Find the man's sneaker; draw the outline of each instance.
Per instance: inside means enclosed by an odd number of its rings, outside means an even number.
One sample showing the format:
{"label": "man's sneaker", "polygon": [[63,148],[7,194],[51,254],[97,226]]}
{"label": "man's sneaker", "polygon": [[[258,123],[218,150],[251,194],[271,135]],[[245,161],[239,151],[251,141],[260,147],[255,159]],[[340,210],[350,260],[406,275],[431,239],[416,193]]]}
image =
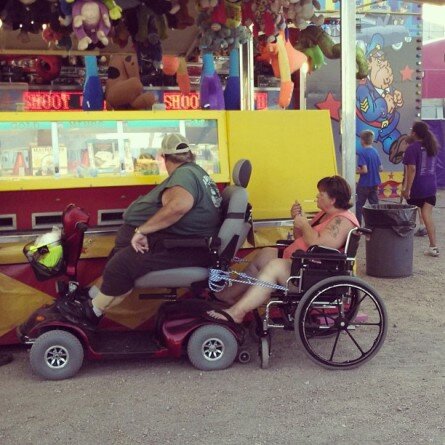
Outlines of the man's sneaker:
{"label": "man's sneaker", "polygon": [[74,323],[83,325],[89,328],[95,328],[100,321],[102,317],[98,317],[94,312],[92,305],[91,299],[82,299],[62,298],[57,302],[57,306],[61,314],[68,320]]}
{"label": "man's sneaker", "polygon": [[428,256],[437,257],[439,256],[439,249],[436,247],[429,247],[428,249],[424,251],[424,254]]}

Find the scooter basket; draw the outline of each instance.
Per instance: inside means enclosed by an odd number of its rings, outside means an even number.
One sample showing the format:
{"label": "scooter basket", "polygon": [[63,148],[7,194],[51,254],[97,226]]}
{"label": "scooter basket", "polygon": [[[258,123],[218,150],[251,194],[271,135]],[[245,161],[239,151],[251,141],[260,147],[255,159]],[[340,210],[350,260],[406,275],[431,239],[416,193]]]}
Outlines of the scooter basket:
{"label": "scooter basket", "polygon": [[62,246],[60,241],[55,241],[55,242],[37,247],[36,248],[34,242],[30,242],[24,246],[23,251],[35,274],[37,280],[42,281],[61,275],[65,272],[65,265]]}

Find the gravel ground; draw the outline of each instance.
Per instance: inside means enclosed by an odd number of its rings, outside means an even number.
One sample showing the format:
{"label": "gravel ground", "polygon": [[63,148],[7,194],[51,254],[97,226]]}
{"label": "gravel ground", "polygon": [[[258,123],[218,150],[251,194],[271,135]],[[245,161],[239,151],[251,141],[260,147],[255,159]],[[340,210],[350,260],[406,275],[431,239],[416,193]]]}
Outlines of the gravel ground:
{"label": "gravel ground", "polygon": [[11,364],[0,368],[0,445],[100,444],[174,444],[181,445],[234,444],[265,445],[270,443],[287,444],[430,444],[445,445],[444,381],[445,367],[443,292],[445,285],[443,258],[445,251],[445,192],[442,192],[435,215],[442,258],[424,257],[423,250],[428,241],[424,238],[414,238],[414,275],[408,278],[382,279],[365,276],[365,242],[360,248],[358,259],[358,275],[377,289],[386,302],[390,322],[386,342],[376,357],[361,367],[350,371],[328,371],[316,365],[296,345],[293,332],[274,331],[271,365],[268,370],[260,370],[256,344],[250,338],[246,342],[254,360],[244,365],[237,363],[225,371],[205,373],[194,369],[186,359],[178,360],[87,362],[73,379],[62,381],[44,381],[30,372],[27,349],[12,347],[16,359]]}

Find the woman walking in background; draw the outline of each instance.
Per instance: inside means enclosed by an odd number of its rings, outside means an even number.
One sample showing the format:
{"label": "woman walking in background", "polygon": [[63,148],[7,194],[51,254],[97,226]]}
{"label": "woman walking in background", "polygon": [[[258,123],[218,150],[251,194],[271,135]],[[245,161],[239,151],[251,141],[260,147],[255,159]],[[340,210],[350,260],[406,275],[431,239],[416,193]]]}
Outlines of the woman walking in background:
{"label": "woman walking in background", "polygon": [[404,188],[402,194],[408,204],[417,206],[420,210],[427,232],[429,240],[429,248],[423,253],[435,257],[439,257],[439,250],[436,244],[436,232],[432,214],[432,210],[436,203],[436,193],[437,189],[436,180],[436,165],[438,146],[436,139],[424,122],[419,121],[414,123],[410,137],[412,141],[405,151],[403,163],[406,167],[406,175]]}

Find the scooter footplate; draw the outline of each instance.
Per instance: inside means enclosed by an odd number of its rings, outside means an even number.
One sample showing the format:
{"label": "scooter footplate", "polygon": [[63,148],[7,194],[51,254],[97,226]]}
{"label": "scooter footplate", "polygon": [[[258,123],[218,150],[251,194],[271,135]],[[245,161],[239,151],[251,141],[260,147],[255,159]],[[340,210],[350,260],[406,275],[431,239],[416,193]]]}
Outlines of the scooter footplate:
{"label": "scooter footplate", "polygon": [[134,332],[97,332],[90,336],[90,347],[97,353],[109,355],[142,354],[149,354],[158,352],[162,348],[156,340],[151,336],[153,335],[149,332],[132,331]]}

